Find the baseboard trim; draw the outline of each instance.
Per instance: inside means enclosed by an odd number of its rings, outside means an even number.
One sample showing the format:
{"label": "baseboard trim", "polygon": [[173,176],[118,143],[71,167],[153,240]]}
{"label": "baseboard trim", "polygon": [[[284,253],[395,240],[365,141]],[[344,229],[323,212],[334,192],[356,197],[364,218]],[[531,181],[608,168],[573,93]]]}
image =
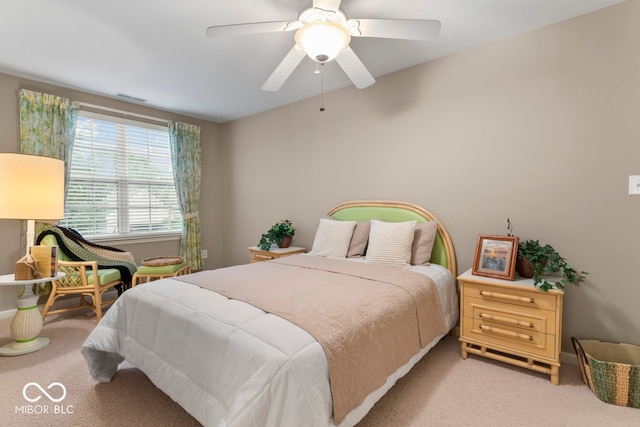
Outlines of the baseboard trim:
{"label": "baseboard trim", "polygon": [[0,320],[14,317],[17,310],[18,309],[8,309],[10,310],[6,310],[0,311]]}
{"label": "baseboard trim", "polygon": [[567,364],[571,365],[578,366],[578,362],[577,357],[575,353],[567,352],[561,352],[560,356],[561,364]]}
{"label": "baseboard trim", "polygon": [[[575,353],[562,351],[560,355],[561,364],[566,364],[578,366],[578,361]],[[76,298],[68,298],[70,299],[61,300],[56,303],[56,308],[66,308],[71,307],[77,304]],[[8,310],[0,311],[0,320],[3,319],[12,318],[15,314],[17,310],[15,309],[10,309]],[[104,294],[105,299],[115,299],[117,296],[117,290],[111,289]],[[460,337],[460,331],[459,326],[455,326],[450,332],[450,334],[456,337]],[[39,305],[40,311],[42,311],[43,305]]]}

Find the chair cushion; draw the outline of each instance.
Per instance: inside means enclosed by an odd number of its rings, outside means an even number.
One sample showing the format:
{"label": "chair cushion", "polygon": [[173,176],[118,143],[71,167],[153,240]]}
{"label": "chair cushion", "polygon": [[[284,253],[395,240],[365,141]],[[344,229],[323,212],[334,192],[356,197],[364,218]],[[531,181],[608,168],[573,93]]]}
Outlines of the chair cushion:
{"label": "chair cushion", "polygon": [[171,275],[187,265],[187,261],[181,262],[183,263],[164,266],[155,267],[149,266],[139,266],[136,273],[139,276],[158,276]]}
{"label": "chair cushion", "polygon": [[[100,285],[108,284],[121,279],[121,275],[119,269],[99,269],[98,274]],[[93,285],[93,274],[88,274],[87,277],[89,285]]]}
{"label": "chair cushion", "polygon": [[[121,279],[120,271],[116,269],[99,269],[98,274],[100,285],[105,285]],[[73,273],[65,279],[61,279],[64,284],[67,279],[72,279],[72,283],[77,283],[76,286],[80,285],[77,278],[79,273]],[[94,281],[94,277],[91,269],[87,269],[87,285],[92,286]]]}

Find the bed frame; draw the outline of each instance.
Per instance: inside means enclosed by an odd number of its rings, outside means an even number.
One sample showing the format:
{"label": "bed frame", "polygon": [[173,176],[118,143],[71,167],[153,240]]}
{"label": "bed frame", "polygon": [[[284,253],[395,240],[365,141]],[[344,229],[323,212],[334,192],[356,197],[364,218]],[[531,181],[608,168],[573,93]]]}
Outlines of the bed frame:
{"label": "bed frame", "polygon": [[[222,297],[214,295],[196,286],[173,287],[177,278],[166,278],[138,286],[126,292],[108,311],[98,327],[89,335],[81,350],[87,360],[92,377],[103,382],[110,381],[125,354],[130,357],[129,362],[141,369],[155,385],[202,422],[211,422],[221,416],[226,416],[222,401],[199,385],[200,377],[196,379],[177,369],[181,366],[193,367],[185,356],[184,348],[198,348],[201,353],[195,354],[194,360],[206,363],[216,360],[216,366],[203,365],[196,371],[215,373],[219,377],[231,374],[216,367],[223,365],[229,354],[239,354],[243,361],[268,359],[271,351],[292,369],[279,368],[278,372],[291,374],[298,378],[302,375],[294,366],[305,366],[303,375],[328,375],[328,367],[315,363],[314,354],[321,355],[322,350],[303,330],[286,330],[288,324],[278,316],[264,314],[260,319],[260,328],[246,319],[257,319],[257,310]],[[340,204],[327,213],[337,220],[354,220],[365,221],[376,219],[392,222],[415,220],[420,222],[435,221],[439,224],[431,261],[449,269],[456,278],[456,259],[450,236],[435,216],[419,206],[402,202],[380,201],[356,201]],[[365,397],[361,404],[347,414],[340,426],[355,426],[385,393],[421,359],[440,339],[435,338],[388,377],[385,383]],[[329,393],[329,384],[320,378],[318,390],[311,390],[316,396],[307,400],[321,406],[306,405],[308,411],[317,413],[319,418],[314,418],[319,425],[324,425],[324,410],[330,406],[329,397],[321,393],[322,389]],[[298,418],[295,409],[271,413],[269,425],[285,425],[278,417]],[[270,399],[263,400],[255,398],[257,413],[264,410],[261,405],[273,404]],[[219,309],[228,320],[218,321],[211,314]],[[220,345],[213,338],[227,336],[236,338]],[[194,326],[194,334],[181,334],[179,328]],[[261,354],[248,353],[246,349],[258,345],[262,350]],[[167,327],[179,333],[156,333],[162,327]],[[279,331],[279,335],[260,341],[270,331]],[[207,324],[218,327],[215,332],[205,333]],[[132,316],[133,322],[124,322],[120,316]],[[298,337],[297,342],[283,340],[293,335]],[[157,355],[155,348],[172,350]],[[146,347],[141,344],[153,341],[157,345]],[[335,424],[328,413],[328,427]],[[295,386],[295,390],[304,390],[302,383]],[[205,385],[212,379],[201,377]],[[280,407],[285,407],[284,402],[274,401]],[[247,369],[239,359],[237,366]],[[185,309],[194,305],[194,313]],[[237,414],[242,408],[233,406]],[[284,384],[285,377],[276,379]],[[255,413],[247,413],[247,417],[254,417]],[[261,322],[270,322],[268,328]],[[292,405],[295,398],[286,403]],[[308,415],[298,419],[310,419]],[[220,388],[215,391],[221,395]],[[233,392],[242,388],[236,387]]]}
{"label": "bed frame", "polygon": [[457,275],[457,267],[455,253],[450,235],[442,224],[433,214],[421,207],[410,203],[393,201],[369,201],[365,200],[347,202],[340,204],[329,211],[327,215],[337,220],[366,221],[373,219],[390,222],[398,222],[415,220],[419,222],[436,221],[438,224],[437,233],[430,261],[432,263],[440,265],[450,270],[455,279]]}

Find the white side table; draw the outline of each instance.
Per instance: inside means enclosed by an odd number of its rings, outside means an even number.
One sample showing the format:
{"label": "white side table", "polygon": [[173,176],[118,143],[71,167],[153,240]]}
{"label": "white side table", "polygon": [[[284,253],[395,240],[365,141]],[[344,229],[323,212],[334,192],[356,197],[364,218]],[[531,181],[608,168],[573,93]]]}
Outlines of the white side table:
{"label": "white side table", "polygon": [[17,311],[11,322],[10,330],[15,342],[6,345],[0,348],[0,356],[17,356],[37,351],[43,348],[49,344],[50,339],[38,336],[42,329],[43,321],[37,306],[39,295],[33,292],[33,284],[42,284],[54,280],[63,278],[66,274],[62,272],[58,272],[56,276],[46,278],[26,280],[14,280],[14,274],[0,276],[0,285],[18,285]]}

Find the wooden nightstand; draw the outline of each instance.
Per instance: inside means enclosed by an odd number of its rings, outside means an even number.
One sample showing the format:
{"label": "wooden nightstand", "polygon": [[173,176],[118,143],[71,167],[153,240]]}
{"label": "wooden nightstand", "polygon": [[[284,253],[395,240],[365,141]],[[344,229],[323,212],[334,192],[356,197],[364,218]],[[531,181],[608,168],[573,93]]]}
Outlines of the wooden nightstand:
{"label": "wooden nightstand", "polygon": [[468,353],[475,354],[547,374],[554,385],[559,385],[560,352],[561,347],[563,291],[554,289],[548,292],[543,292],[534,287],[532,279],[524,279],[517,277],[515,281],[511,281],[475,276],[469,270],[458,277],[461,299],[460,330],[461,352],[463,359],[467,358]]}
{"label": "wooden nightstand", "polygon": [[287,248],[276,248],[266,251],[260,250],[257,246],[253,246],[248,248],[250,251],[250,263],[270,260],[297,254],[305,253],[306,249],[302,247],[291,246]]}

